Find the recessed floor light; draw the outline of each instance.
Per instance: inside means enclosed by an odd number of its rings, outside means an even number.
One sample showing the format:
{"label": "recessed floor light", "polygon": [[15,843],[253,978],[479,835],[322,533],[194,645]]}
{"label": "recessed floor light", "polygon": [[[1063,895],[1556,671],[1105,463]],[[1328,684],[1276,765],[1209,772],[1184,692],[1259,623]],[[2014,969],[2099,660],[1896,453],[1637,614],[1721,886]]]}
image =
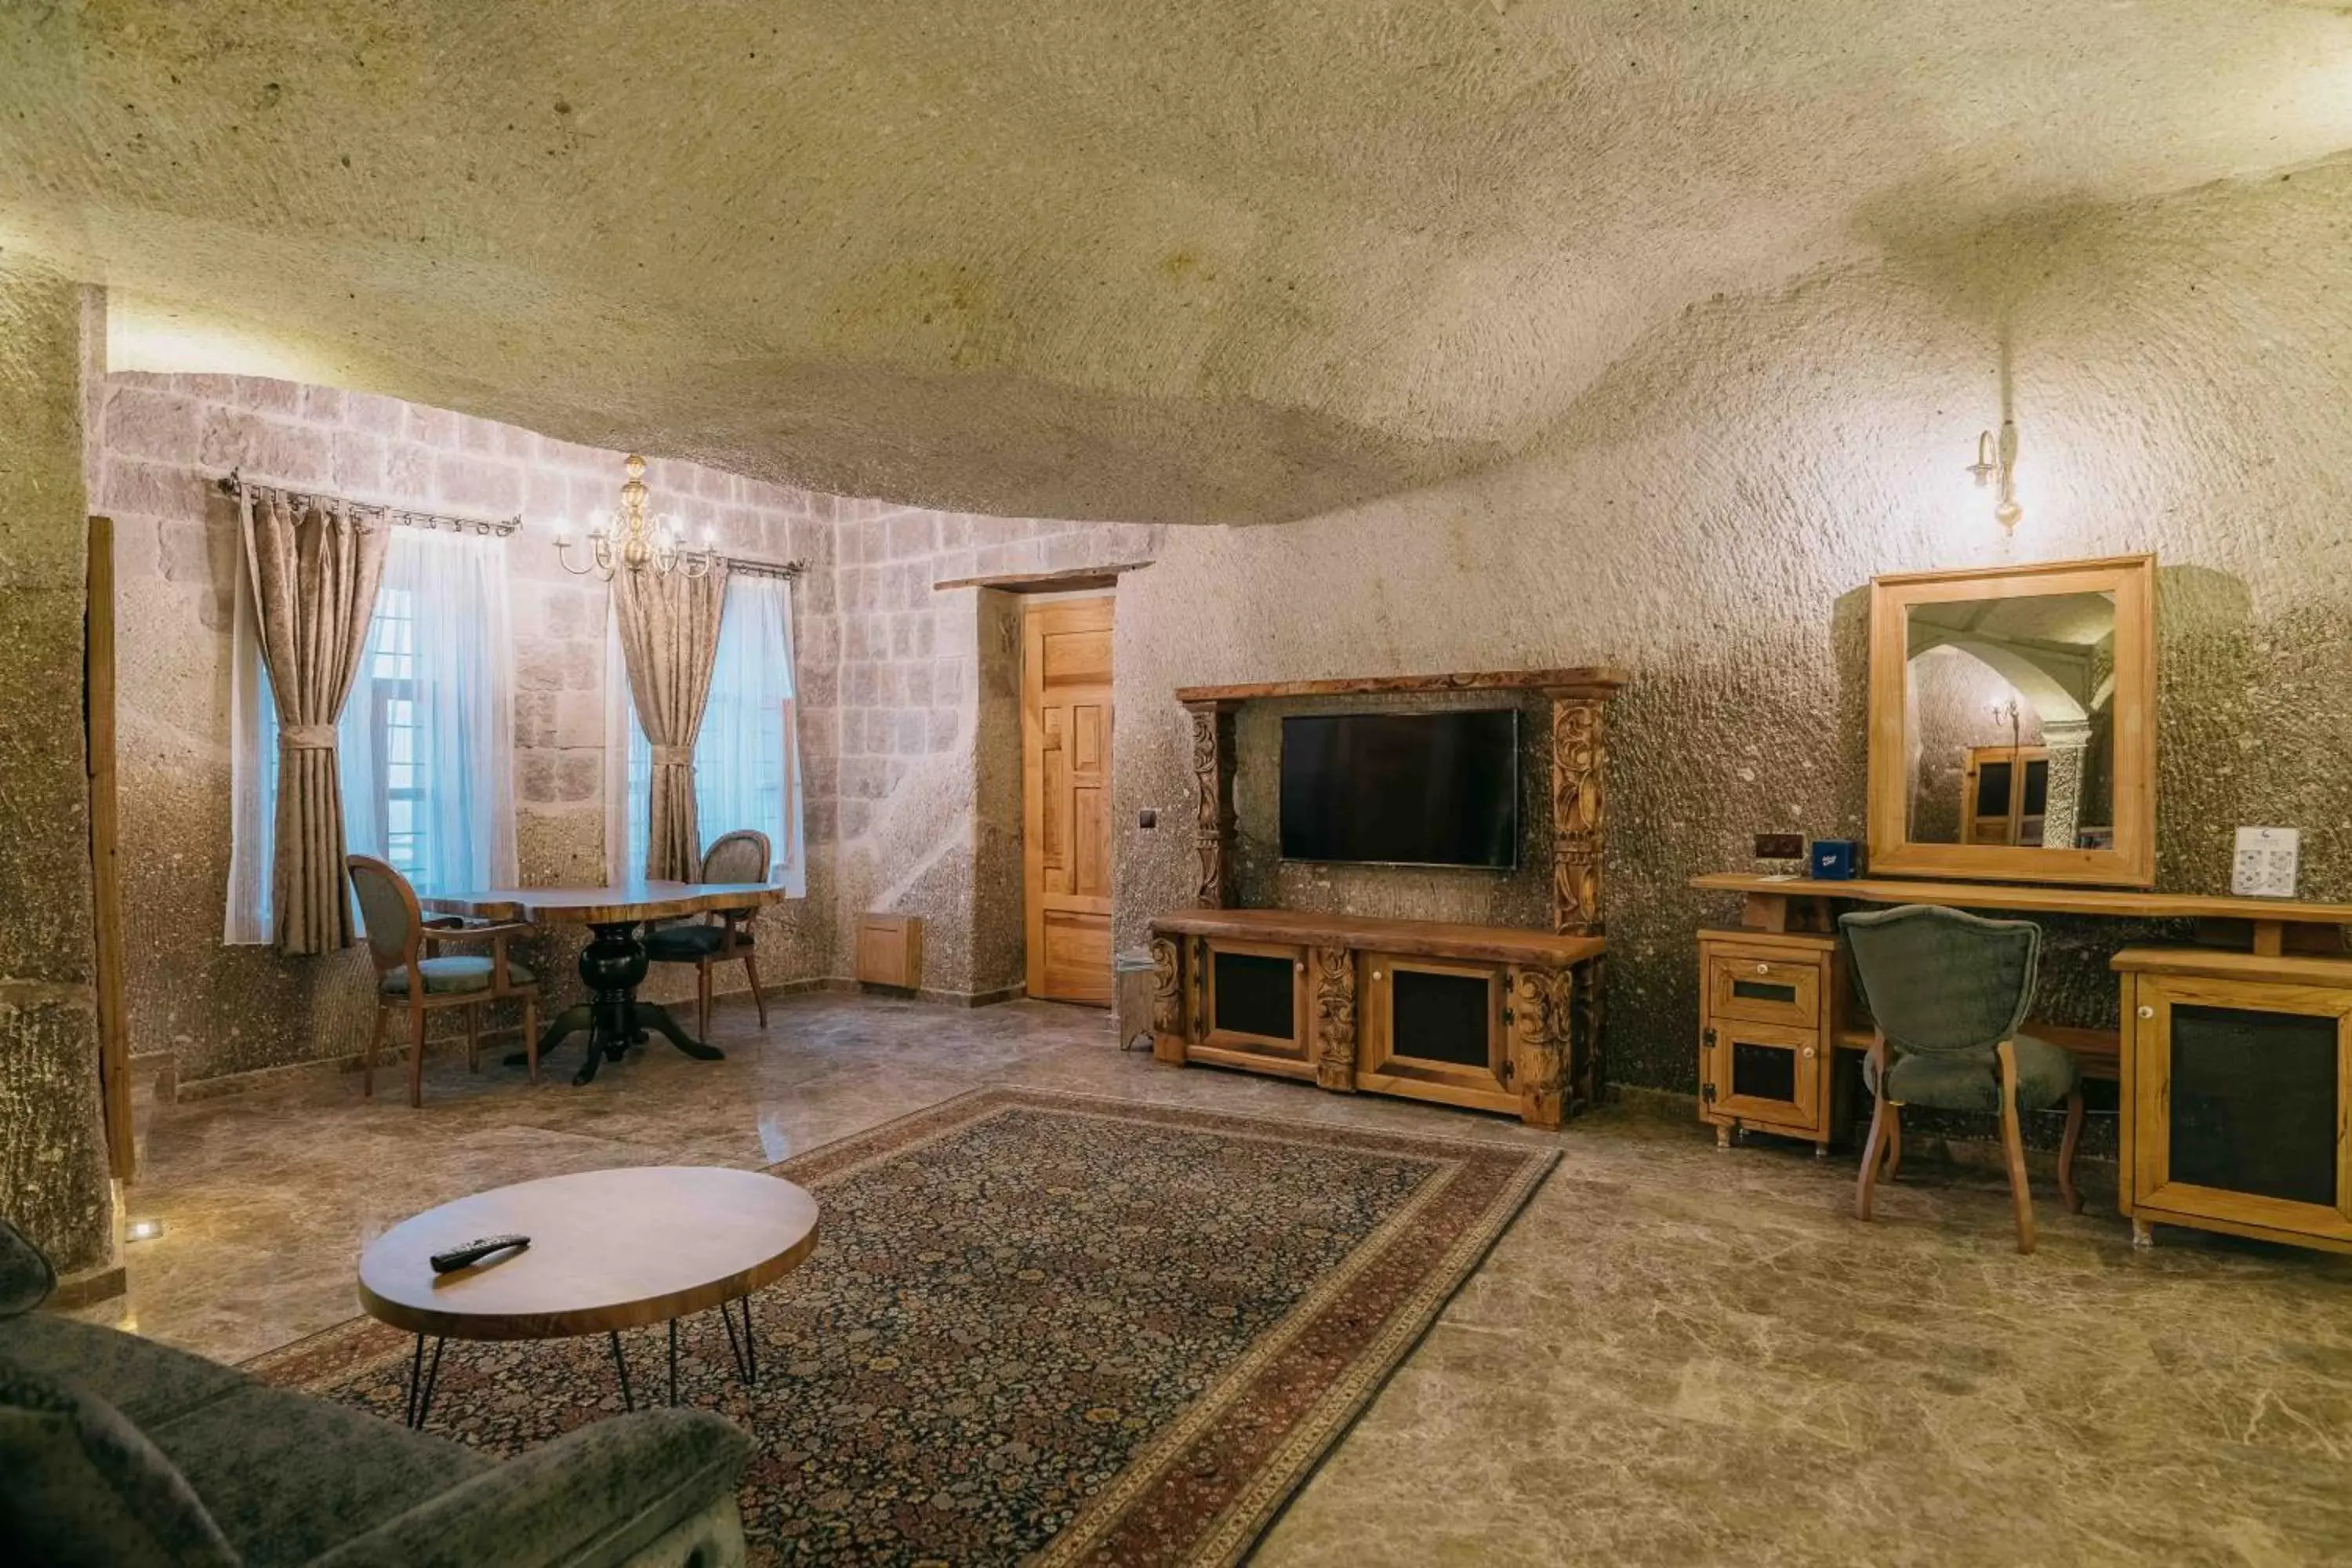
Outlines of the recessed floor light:
{"label": "recessed floor light", "polygon": [[163,1220],[151,1218],[131,1221],[127,1227],[126,1240],[135,1242],[158,1238],[164,1234],[165,1227]]}

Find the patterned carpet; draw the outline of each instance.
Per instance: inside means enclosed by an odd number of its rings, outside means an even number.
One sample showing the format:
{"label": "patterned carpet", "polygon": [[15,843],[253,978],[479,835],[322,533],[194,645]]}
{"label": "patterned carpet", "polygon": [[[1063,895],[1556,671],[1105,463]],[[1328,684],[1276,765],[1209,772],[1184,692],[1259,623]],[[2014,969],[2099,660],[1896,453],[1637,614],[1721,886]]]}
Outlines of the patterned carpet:
{"label": "patterned carpet", "polygon": [[[1552,1152],[1465,1139],[1396,1136],[1024,1090],[975,1091],[772,1168],[816,1194],[824,1218],[812,1262],[754,1298],[760,1385],[741,1386],[716,1312],[680,1325],[680,1401],[728,1415],[759,1439],[740,1497],[755,1563],[1225,1563],[1240,1559],[1469,1274],[1553,1164]],[[622,1408],[605,1342],[448,1344],[428,1429],[495,1453],[515,1453]],[[361,1318],[251,1363],[257,1375],[400,1419],[413,1339]],[[663,1397],[666,1340],[658,1328],[624,1336],[639,1396]]]}

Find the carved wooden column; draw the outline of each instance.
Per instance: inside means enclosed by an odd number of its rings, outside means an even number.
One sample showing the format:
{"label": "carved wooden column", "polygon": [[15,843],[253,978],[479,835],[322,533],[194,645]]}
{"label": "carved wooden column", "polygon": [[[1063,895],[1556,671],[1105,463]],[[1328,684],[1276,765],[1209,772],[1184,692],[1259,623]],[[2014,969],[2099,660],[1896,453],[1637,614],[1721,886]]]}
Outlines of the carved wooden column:
{"label": "carved wooden column", "polygon": [[1605,828],[1606,706],[1621,683],[1612,679],[1545,689],[1552,703],[1554,929],[1561,934],[1600,934],[1603,929],[1602,857]]}
{"label": "carved wooden column", "polygon": [[1181,1066],[1187,1059],[1181,989],[1184,978],[1178,940],[1154,931],[1149,945],[1154,968],[1150,1024],[1153,1036],[1153,1054],[1156,1060]]}
{"label": "carved wooden column", "polygon": [[1234,775],[1235,762],[1234,702],[1222,700],[1186,701],[1192,725],[1192,758],[1197,800],[1195,847],[1198,863],[1194,904],[1206,908],[1231,908],[1235,902]]}
{"label": "carved wooden column", "polygon": [[1326,1089],[1353,1093],[1358,1056],[1357,994],[1357,968],[1354,951],[1345,947],[1318,947],[1314,950],[1317,1081]]}
{"label": "carved wooden column", "polygon": [[1577,974],[1575,969],[1513,967],[1508,972],[1512,1082],[1520,1094],[1522,1121],[1539,1128],[1557,1129],[1564,1120],[1574,1089],[1580,1089],[1576,1046],[1580,1031],[1576,1014]]}
{"label": "carved wooden column", "polygon": [[[1560,934],[1601,935],[1604,929],[1603,869],[1606,817],[1607,706],[1622,682],[1613,678],[1545,688],[1553,706],[1554,929]],[[1568,988],[1575,1007],[1574,1032],[1580,1041],[1571,1086],[1577,1103],[1595,1104],[1601,1090],[1600,1047],[1606,975],[1605,956],[1585,963]]]}

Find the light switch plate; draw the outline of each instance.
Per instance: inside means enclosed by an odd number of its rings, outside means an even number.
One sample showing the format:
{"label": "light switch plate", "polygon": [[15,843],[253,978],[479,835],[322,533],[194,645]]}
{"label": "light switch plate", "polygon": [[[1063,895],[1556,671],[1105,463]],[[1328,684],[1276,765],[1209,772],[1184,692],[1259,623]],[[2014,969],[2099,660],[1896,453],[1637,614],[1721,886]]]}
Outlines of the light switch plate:
{"label": "light switch plate", "polygon": [[2239,896],[2292,898],[2295,896],[2299,862],[2299,828],[2241,826],[2236,831],[2232,891]]}

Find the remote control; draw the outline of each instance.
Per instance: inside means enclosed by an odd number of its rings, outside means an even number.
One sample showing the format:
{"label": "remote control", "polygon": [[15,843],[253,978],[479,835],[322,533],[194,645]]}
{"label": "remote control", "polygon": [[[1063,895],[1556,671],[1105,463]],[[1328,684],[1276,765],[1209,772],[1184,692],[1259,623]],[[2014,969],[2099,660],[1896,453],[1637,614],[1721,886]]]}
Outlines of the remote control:
{"label": "remote control", "polygon": [[430,1258],[431,1267],[436,1274],[444,1274],[470,1266],[493,1254],[509,1249],[520,1249],[530,1246],[530,1237],[520,1234],[509,1234],[477,1239],[433,1255]]}

